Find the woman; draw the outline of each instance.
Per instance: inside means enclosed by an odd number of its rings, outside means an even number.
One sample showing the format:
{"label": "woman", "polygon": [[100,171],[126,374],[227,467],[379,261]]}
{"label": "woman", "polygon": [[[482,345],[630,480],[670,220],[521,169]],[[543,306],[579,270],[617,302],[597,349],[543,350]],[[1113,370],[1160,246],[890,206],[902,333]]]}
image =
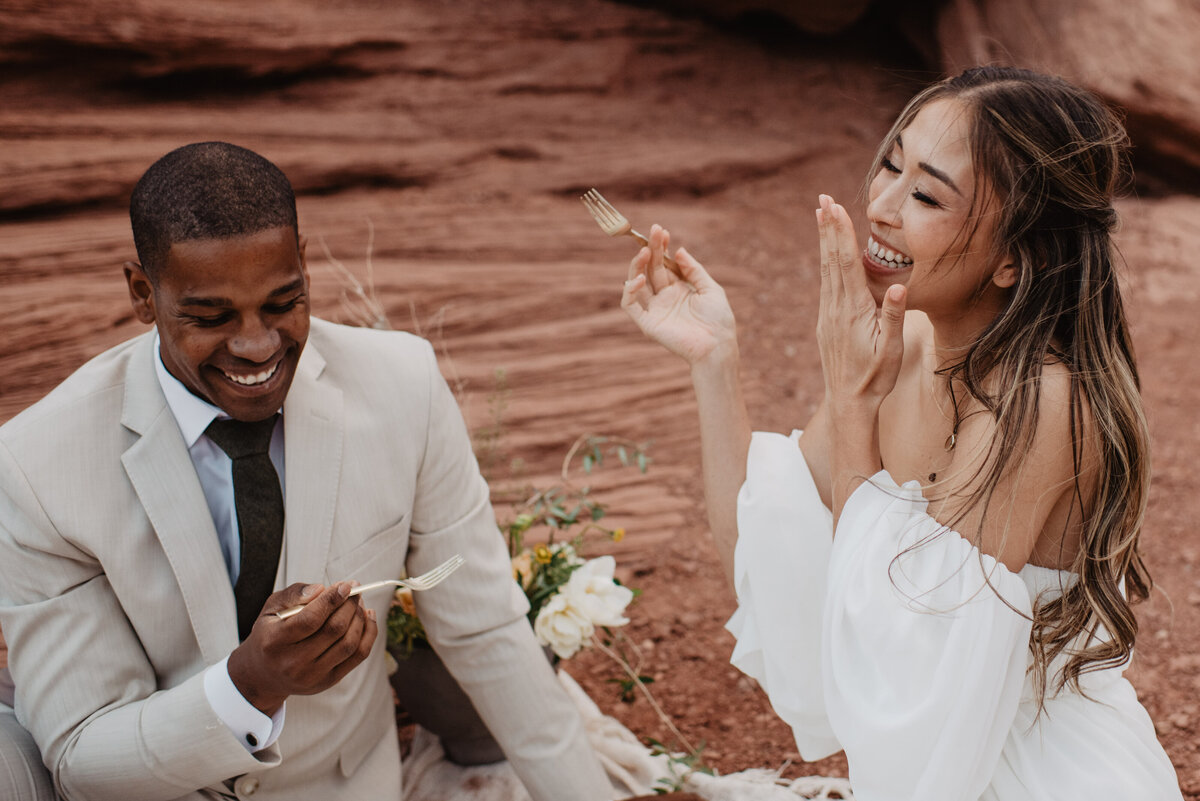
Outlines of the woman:
{"label": "woman", "polygon": [[823,194],[816,215],[821,245],[820,311],[817,330],[825,382],[824,400],[802,435],[751,434],[737,379],[738,351],[732,312],[721,289],[683,248],[675,255],[686,282],[661,269],[669,234],[658,227],[631,266],[622,304],[643,332],[689,361],[700,412],[704,480],[711,527],[740,604],[728,627],[739,638],[732,662],[760,682],[809,761],[844,748],[859,800],[1181,799],[1174,771],[1123,673],[1138,629],[1129,604],[1146,596],[1151,583],[1136,549],[1148,487],[1148,436],[1139,398],[1137,374],[1113,262],[1111,199],[1122,174],[1125,134],[1118,120],[1091,95],[1060,80],[1017,69],[979,68],[932,86],[910,101],[879,149],[868,187],[869,237],[861,248],[845,210]]}

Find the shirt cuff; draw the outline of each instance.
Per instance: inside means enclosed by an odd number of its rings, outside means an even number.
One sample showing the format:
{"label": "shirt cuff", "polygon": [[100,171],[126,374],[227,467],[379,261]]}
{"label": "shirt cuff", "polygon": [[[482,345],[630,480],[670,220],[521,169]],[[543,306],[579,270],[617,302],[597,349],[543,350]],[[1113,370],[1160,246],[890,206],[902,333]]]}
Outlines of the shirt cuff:
{"label": "shirt cuff", "polygon": [[207,700],[219,719],[234,735],[248,752],[253,753],[270,747],[278,738],[284,725],[286,703],[272,716],[268,716],[248,702],[233,683],[228,672],[227,657],[206,670],[204,678],[204,689]]}

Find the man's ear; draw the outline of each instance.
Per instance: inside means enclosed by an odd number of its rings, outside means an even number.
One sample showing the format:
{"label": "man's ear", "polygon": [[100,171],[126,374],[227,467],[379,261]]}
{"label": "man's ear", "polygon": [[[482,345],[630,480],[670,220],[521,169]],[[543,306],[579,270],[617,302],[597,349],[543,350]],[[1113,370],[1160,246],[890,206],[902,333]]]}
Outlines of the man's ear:
{"label": "man's ear", "polygon": [[1006,289],[1010,288],[1016,284],[1019,275],[1017,266],[1013,261],[1009,260],[997,268],[994,272],[992,278],[992,283],[1001,288]]}
{"label": "man's ear", "polygon": [[153,284],[140,264],[127,260],[123,265],[131,302],[135,315],[142,323],[152,324],[156,321]]}

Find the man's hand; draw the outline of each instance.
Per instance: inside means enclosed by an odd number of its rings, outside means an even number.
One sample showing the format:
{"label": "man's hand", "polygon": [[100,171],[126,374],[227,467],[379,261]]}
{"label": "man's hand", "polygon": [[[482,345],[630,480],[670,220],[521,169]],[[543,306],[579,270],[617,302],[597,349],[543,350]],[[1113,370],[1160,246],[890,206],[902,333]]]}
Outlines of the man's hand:
{"label": "man's hand", "polygon": [[[337,683],[368,656],[378,632],[374,611],[363,608],[358,597],[350,598],[351,582],[339,582],[331,586],[295,584],[269,596],[249,636],[230,656],[227,664],[231,680],[248,702],[267,715],[273,715],[291,694],[309,695],[321,692]],[[299,604],[307,604],[302,611],[284,621],[273,613]]]}

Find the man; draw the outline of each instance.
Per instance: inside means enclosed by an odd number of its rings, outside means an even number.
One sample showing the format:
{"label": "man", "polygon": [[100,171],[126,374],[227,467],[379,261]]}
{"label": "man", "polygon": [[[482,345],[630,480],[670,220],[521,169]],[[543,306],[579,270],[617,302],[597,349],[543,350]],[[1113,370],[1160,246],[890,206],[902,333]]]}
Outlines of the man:
{"label": "man", "polygon": [[[224,143],[202,143],[169,152],[145,173],[131,197],[131,221],[140,262],[124,269],[135,313],[156,329],[96,357],[38,403],[0,428],[0,626],[9,645],[18,719],[35,738],[58,793],[67,798],[158,799],[187,798],[400,799],[399,757],[379,628],[391,599],[387,591],[347,597],[353,583],[421,573],[460,552],[467,564],[438,587],[417,595],[418,611],[435,648],[469,695],[535,799],[602,799],[611,793],[577,716],[533,638],[462,420],[427,343],[408,334],[346,328],[310,318],[307,273],[291,187],[279,169],[255,153]],[[302,602],[304,610],[285,620],[273,613]]]}

